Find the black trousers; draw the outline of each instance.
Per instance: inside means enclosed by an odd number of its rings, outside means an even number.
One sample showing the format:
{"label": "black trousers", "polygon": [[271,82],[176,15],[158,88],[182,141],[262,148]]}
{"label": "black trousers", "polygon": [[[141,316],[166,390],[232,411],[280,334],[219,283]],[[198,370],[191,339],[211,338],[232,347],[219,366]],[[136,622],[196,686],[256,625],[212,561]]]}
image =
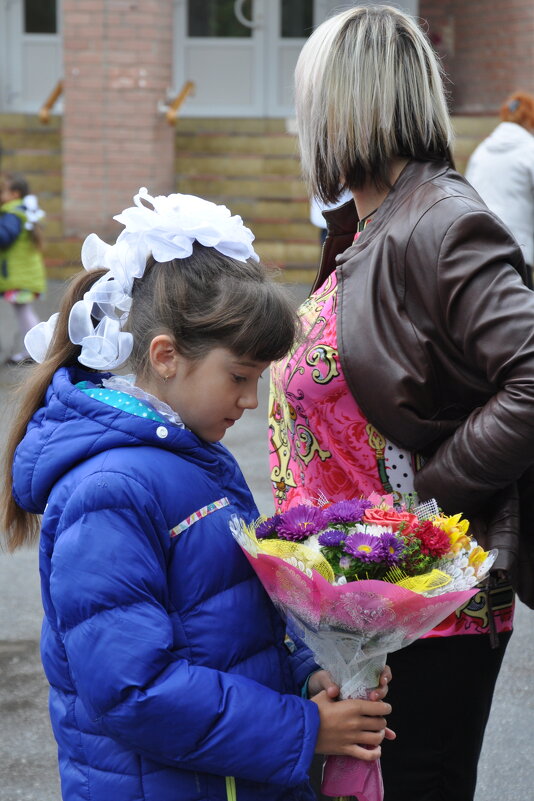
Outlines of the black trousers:
{"label": "black trousers", "polygon": [[477,766],[496,681],[511,631],[499,635],[497,648],[491,648],[489,636],[481,634],[422,639],[399,651],[388,655],[387,661],[392,670],[393,678],[387,699],[394,709],[387,721],[397,734],[397,740],[383,742],[381,763],[385,790],[385,801],[473,801],[476,786]]}

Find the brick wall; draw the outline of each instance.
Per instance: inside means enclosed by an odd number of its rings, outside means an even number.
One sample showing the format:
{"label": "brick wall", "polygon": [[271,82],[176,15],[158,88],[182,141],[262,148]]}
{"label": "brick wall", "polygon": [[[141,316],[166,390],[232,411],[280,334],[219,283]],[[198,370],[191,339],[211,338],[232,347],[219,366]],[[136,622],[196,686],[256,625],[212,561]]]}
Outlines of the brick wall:
{"label": "brick wall", "polygon": [[63,158],[64,226],[66,236],[82,236],[93,230],[102,235],[116,235],[121,228],[110,218],[132,202],[132,196],[140,186],[147,186],[152,194],[165,194],[174,190],[174,131],[157,109],[159,101],[165,101],[167,89],[172,85],[172,0],[63,0],[64,82]]}
{"label": "brick wall", "polygon": [[450,88],[453,112],[458,114],[481,113],[495,113],[509,92],[520,89],[534,94],[534,1],[526,0],[441,0],[420,0],[419,15],[428,22],[430,36],[438,52],[442,56],[445,69],[452,81]]}

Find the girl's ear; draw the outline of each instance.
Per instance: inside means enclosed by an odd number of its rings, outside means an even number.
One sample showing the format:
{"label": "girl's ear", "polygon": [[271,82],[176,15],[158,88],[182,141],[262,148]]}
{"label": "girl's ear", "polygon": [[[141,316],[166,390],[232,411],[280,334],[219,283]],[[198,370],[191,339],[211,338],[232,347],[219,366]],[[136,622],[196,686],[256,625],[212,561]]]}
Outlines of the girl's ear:
{"label": "girl's ear", "polygon": [[150,362],[152,367],[158,376],[163,379],[174,377],[177,370],[179,355],[172,339],[169,335],[162,334],[153,338],[150,344],[149,351]]}

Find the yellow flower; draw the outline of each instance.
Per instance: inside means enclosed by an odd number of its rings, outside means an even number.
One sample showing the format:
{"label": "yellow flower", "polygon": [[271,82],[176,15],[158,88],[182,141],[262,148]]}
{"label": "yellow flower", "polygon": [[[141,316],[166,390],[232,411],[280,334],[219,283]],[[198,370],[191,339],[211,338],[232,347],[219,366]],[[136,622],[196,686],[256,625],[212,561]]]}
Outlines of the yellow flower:
{"label": "yellow flower", "polygon": [[451,545],[451,550],[456,553],[463,549],[468,549],[470,540],[467,534],[469,526],[469,521],[465,519],[460,521],[461,513],[451,516],[437,516],[433,518],[432,523],[443,530],[449,537]]}
{"label": "yellow flower", "polygon": [[482,547],[477,545],[475,548],[473,548],[469,554],[468,561],[470,566],[474,568],[476,575],[480,567],[485,560],[488,554]]}

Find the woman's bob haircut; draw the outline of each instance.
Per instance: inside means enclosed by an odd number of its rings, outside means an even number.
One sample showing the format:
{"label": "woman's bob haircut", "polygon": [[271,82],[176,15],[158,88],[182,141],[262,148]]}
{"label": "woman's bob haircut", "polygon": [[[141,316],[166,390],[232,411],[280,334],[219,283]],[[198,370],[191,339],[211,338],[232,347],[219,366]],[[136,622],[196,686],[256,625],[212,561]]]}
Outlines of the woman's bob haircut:
{"label": "woman's bob haircut", "polygon": [[396,8],[384,5],[356,6],[334,16],[320,25],[304,45],[297,63],[295,75],[296,111],[303,172],[311,195],[333,204],[343,189],[358,190],[371,183],[378,188],[389,188],[391,160],[399,156],[422,160],[446,160],[452,165],[451,146],[453,134],[446,102],[440,65],[431,45],[414,19]]}

